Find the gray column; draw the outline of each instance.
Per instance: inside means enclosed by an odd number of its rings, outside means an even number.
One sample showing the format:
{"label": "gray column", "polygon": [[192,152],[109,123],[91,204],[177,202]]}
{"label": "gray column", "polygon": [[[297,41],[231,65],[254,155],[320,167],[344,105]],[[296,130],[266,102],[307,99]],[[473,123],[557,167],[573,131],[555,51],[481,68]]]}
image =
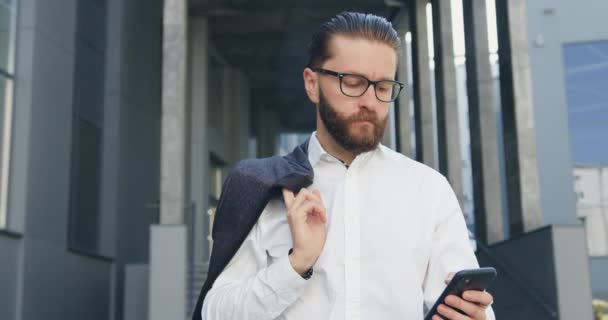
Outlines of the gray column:
{"label": "gray column", "polygon": [[148,307],[149,320],[178,319],[186,317],[187,265],[188,251],[185,218],[186,202],[188,198],[187,189],[187,180],[185,175],[187,160],[186,84],[187,44],[187,0],[165,0],[163,12],[163,50],[162,91],[161,144],[160,211],[160,225],[152,226],[150,231],[150,263]]}
{"label": "gray column", "polygon": [[185,205],[185,159],[186,121],[185,117],[186,107],[187,21],[187,0],[165,0],[164,6],[163,51],[162,121],[161,146],[161,167],[160,224],[182,224],[184,220],[183,213]]}
{"label": "gray column", "polygon": [[435,83],[438,144],[439,170],[448,178],[462,208],[464,204],[464,198],[462,180],[462,163],[461,154],[459,118],[456,87],[456,72],[454,62],[453,34],[451,14],[451,1],[432,0],[435,65]]}
{"label": "gray column", "polygon": [[207,139],[208,107],[208,31],[207,18],[192,18],[190,24],[190,71],[191,75],[189,84],[190,106],[190,153],[189,178],[190,192],[189,197],[194,204],[195,217],[194,236],[194,261],[198,263],[202,263],[207,260],[208,254],[207,242],[205,238],[208,227],[205,223],[205,218],[209,200],[209,172],[209,148]]}
{"label": "gray column", "polygon": [[412,45],[413,79],[414,106],[416,149],[416,159],[434,168],[437,168],[437,162],[435,158],[435,136],[431,90],[429,61],[428,38],[428,33],[426,11],[427,0],[411,0],[409,13],[412,33]]}
{"label": "gray column", "polygon": [[532,100],[531,81],[527,34],[527,17],[525,1],[521,0],[497,0],[496,6],[499,46],[499,58],[504,139],[508,205],[509,211],[509,221],[511,234],[516,234],[537,228],[541,221],[538,174],[536,151],[536,138],[534,124],[534,113]]}
{"label": "gray column", "polygon": [[410,97],[408,82],[408,68],[409,58],[405,36],[409,29],[409,20],[407,14],[407,9],[403,7],[395,21],[397,31],[402,43],[401,50],[399,53],[399,62],[397,72],[397,80],[406,85],[400,94],[395,104],[397,136],[397,150],[408,157],[413,157],[413,148],[411,140],[412,132],[412,122],[409,103]]}
{"label": "gray column", "polygon": [[490,68],[486,10],[486,0],[463,0],[463,13],[465,25],[466,62],[467,76],[467,85],[469,116],[470,146],[473,181],[475,232],[477,238],[487,243],[493,243],[504,239],[504,233],[498,152],[496,113],[493,90],[493,81]]}
{"label": "gray column", "polygon": [[185,244],[187,240],[187,229],[185,225],[152,225],[150,235],[150,256],[148,304],[148,320],[184,319],[190,310],[186,310],[186,286],[187,250]]}

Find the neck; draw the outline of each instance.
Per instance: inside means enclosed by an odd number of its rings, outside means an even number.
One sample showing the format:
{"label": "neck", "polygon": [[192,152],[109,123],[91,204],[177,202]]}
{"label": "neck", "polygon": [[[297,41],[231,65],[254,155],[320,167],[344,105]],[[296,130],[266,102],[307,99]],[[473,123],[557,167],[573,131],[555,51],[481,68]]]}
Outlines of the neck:
{"label": "neck", "polygon": [[319,142],[325,151],[336,158],[340,160],[349,167],[356,156],[356,155],[346,150],[339,145],[327,131],[322,125],[317,125],[316,137]]}

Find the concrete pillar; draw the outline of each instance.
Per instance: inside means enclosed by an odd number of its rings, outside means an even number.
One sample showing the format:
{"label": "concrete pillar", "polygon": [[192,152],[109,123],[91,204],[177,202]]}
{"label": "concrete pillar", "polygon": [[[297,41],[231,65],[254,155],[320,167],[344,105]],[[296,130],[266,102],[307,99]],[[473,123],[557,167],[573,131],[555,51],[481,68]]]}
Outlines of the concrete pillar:
{"label": "concrete pillar", "polygon": [[451,13],[451,1],[432,0],[435,65],[435,86],[437,113],[438,151],[439,159],[438,163],[439,169],[448,179],[459,201],[461,208],[464,208],[464,200],[462,176],[462,167],[459,119],[456,86],[456,72],[454,62],[453,33]]}
{"label": "concrete pillar", "polygon": [[496,8],[499,48],[499,57],[501,92],[501,100],[503,120],[507,192],[510,230],[511,234],[515,234],[528,231],[539,227],[541,222],[540,200],[536,148],[536,139],[529,59],[527,31],[527,14],[524,0],[496,0]]}
{"label": "concrete pillar", "polygon": [[150,240],[150,257],[149,280],[150,278],[148,305],[148,320],[184,319],[187,315],[186,306],[186,285],[187,251],[185,246],[187,234],[186,226],[182,225],[157,225],[151,227]]}
{"label": "concrete pillar", "polygon": [[496,112],[494,104],[493,81],[490,68],[487,25],[486,0],[463,0],[463,12],[465,32],[467,83],[470,140],[474,201],[475,231],[477,238],[487,243],[493,243],[504,239],[504,233],[500,174],[498,154]]}
{"label": "concrete pillar", "polygon": [[188,197],[187,192],[187,181],[185,173],[187,162],[187,131],[186,84],[187,74],[186,70],[187,58],[187,0],[165,0],[163,12],[163,49],[162,94],[161,145],[160,212],[160,225],[152,226],[150,232],[150,261],[148,313],[150,320],[173,319],[182,319],[186,317],[186,276],[188,256],[187,251],[187,231],[184,214]]}
{"label": "concrete pillar", "polygon": [[433,109],[431,90],[429,59],[428,34],[426,10],[427,0],[410,0],[409,16],[411,24],[412,36],[412,45],[413,79],[414,106],[416,149],[416,159],[434,168],[437,168],[437,162],[435,158],[435,137]]}
{"label": "concrete pillar", "polygon": [[413,157],[413,148],[411,140],[412,136],[412,122],[409,103],[410,95],[408,84],[408,69],[409,57],[405,37],[409,29],[409,19],[407,15],[407,9],[403,8],[400,15],[395,20],[396,28],[402,43],[399,59],[399,63],[397,71],[397,80],[406,85],[401,92],[395,104],[395,113],[397,133],[397,150],[408,157]]}
{"label": "concrete pillar", "polygon": [[207,131],[208,115],[208,32],[207,19],[197,17],[190,20],[190,81],[189,85],[190,107],[190,138],[189,189],[189,197],[194,205],[194,244],[194,262],[203,263],[208,257],[205,235],[208,228],[206,224],[206,211],[209,205],[209,151]]}
{"label": "concrete pillar", "polygon": [[184,220],[183,213],[185,205],[185,185],[186,97],[187,31],[187,0],[165,0],[164,7],[163,60],[161,144],[161,167],[160,224],[182,224]]}

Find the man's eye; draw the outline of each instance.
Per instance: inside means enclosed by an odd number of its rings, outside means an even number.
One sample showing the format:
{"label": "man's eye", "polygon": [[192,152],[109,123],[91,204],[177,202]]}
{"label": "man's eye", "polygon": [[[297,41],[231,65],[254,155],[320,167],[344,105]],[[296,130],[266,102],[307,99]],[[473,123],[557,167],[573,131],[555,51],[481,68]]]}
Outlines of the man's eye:
{"label": "man's eye", "polygon": [[359,86],[363,85],[364,83],[363,79],[351,77],[345,77],[343,80],[343,84],[347,85],[352,87]]}
{"label": "man's eye", "polygon": [[387,84],[378,84],[376,89],[381,92],[387,92],[391,90],[392,86]]}

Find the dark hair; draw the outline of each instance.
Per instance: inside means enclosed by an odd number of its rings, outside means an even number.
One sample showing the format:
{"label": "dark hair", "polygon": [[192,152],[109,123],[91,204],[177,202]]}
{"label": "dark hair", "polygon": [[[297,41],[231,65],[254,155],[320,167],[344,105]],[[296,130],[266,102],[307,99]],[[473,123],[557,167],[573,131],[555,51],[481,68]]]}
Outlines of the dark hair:
{"label": "dark hair", "polygon": [[400,47],[401,41],[396,31],[388,20],[382,17],[376,15],[345,11],[333,17],[329,20],[321,25],[320,29],[313,34],[312,40],[309,46],[309,56],[308,67],[318,67],[325,61],[331,57],[328,48],[329,41],[333,35],[341,35],[359,38],[362,38],[387,44],[392,47],[398,52]]}

